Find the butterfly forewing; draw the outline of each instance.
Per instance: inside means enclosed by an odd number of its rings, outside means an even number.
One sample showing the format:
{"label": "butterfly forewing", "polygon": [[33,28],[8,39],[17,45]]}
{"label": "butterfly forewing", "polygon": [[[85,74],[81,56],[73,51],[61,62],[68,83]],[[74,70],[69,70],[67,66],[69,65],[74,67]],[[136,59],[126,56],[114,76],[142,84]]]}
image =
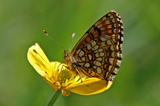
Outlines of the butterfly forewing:
{"label": "butterfly forewing", "polygon": [[108,13],[101,18],[94,24],[92,26],[81,38],[73,49],[70,55],[74,61],[70,60],[72,64],[72,66],[78,70],[78,71],[82,72],[86,75],[90,77],[96,77],[104,79],[108,81],[109,80],[113,80],[119,69],[121,62],[122,56],[122,52],[123,32],[123,28],[122,21],[119,15],[119,14],[114,11],[112,11]]}

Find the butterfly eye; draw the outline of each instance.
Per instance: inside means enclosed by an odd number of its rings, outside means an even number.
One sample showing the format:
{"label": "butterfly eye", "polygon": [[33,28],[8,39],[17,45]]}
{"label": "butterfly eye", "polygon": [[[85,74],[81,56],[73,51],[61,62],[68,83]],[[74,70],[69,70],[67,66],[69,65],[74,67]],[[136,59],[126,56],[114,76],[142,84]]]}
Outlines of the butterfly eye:
{"label": "butterfly eye", "polygon": [[65,57],[68,57],[68,54],[65,54]]}
{"label": "butterfly eye", "polygon": [[67,51],[65,51],[64,54],[64,58],[70,57],[69,56],[70,53]]}

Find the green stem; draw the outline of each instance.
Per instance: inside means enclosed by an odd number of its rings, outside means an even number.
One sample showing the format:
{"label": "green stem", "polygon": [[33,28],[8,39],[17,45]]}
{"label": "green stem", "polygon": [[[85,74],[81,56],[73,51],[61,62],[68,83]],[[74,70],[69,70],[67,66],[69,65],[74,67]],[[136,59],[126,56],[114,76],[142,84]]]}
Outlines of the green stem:
{"label": "green stem", "polygon": [[56,91],[56,92],[50,101],[47,106],[53,106],[53,105],[61,93],[61,90],[60,90]]}

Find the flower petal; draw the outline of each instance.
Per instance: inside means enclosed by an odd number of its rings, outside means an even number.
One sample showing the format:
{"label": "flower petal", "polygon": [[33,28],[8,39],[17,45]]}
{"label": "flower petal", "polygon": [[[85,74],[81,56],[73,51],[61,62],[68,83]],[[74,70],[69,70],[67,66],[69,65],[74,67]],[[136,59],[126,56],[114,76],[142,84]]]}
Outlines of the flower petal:
{"label": "flower petal", "polygon": [[91,78],[87,79],[83,82],[82,83],[72,84],[70,86],[69,85],[67,89],[68,89],[72,92],[83,95],[91,95],[95,94],[100,93],[108,89],[112,85],[113,81],[108,81],[106,84],[106,81],[101,79],[95,78]]}
{"label": "flower petal", "polygon": [[39,74],[44,77],[48,76],[52,77],[49,75],[52,75],[52,68],[50,63],[48,59],[41,48],[40,47],[37,43],[36,44],[29,48],[27,55],[28,60],[30,63]]}

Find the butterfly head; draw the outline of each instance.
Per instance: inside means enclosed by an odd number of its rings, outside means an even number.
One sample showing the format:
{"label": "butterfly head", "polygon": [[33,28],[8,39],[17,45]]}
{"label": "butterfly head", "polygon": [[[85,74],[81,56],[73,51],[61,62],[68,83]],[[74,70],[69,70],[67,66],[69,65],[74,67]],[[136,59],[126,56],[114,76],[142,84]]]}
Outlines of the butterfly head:
{"label": "butterfly head", "polygon": [[70,52],[65,50],[64,53],[63,59],[66,64],[68,64],[70,60]]}

